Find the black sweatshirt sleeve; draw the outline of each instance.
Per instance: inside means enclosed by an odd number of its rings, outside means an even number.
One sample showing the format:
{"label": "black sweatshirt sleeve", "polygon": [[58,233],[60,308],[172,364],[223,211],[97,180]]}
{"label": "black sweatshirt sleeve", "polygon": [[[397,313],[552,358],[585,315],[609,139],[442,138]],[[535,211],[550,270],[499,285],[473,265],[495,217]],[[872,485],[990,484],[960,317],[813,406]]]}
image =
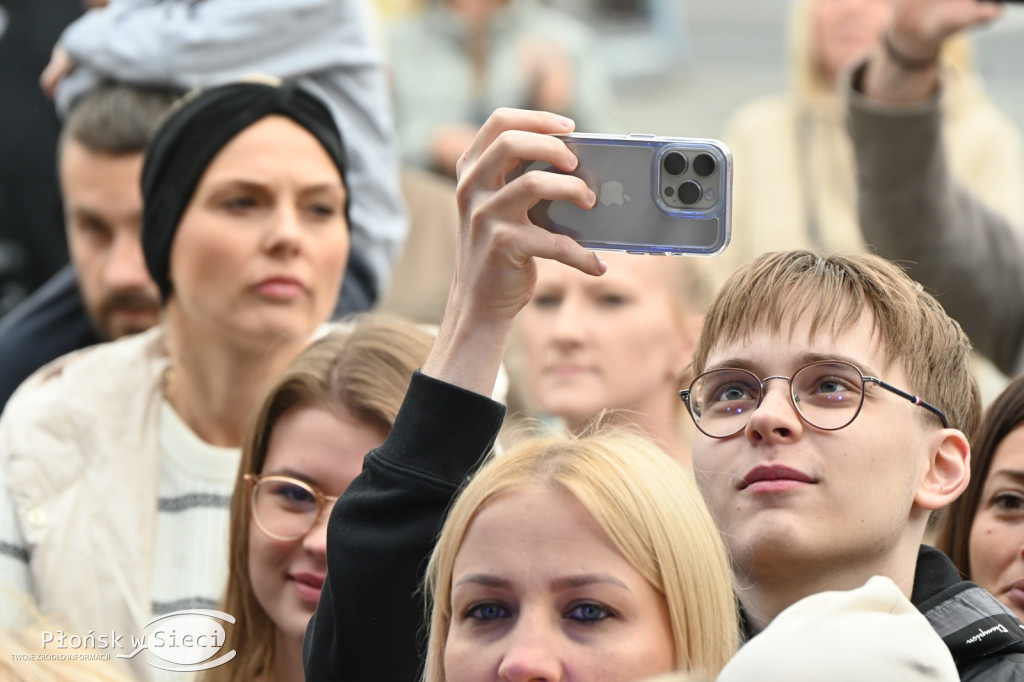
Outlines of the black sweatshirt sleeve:
{"label": "black sweatshirt sleeve", "polygon": [[416,372],[388,440],[368,455],[361,475],[355,479],[336,504],[328,525],[327,551],[328,573],[316,612],[307,629],[304,646],[304,662],[306,681],[341,680],[348,682],[414,682],[420,677],[425,639],[424,605],[421,590],[423,571],[447,511],[458,490],[493,446],[504,415],[504,406],[485,397]]}

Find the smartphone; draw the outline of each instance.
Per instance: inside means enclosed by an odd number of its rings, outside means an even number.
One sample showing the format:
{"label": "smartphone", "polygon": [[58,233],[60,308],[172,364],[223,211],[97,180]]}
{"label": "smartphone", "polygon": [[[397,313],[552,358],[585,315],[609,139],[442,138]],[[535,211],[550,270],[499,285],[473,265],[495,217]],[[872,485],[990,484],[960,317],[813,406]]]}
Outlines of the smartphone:
{"label": "smartphone", "polygon": [[[569,235],[588,248],[632,253],[714,255],[725,249],[731,237],[732,161],[728,147],[722,141],[706,138],[680,138],[649,135],[600,135],[576,133],[560,136],[580,162],[572,174],[584,180],[597,196],[596,206],[586,211],[567,201],[542,201],[530,209],[529,216],[536,225],[557,233]],[[514,175],[537,170],[562,173],[556,168],[544,162],[523,162]]]}

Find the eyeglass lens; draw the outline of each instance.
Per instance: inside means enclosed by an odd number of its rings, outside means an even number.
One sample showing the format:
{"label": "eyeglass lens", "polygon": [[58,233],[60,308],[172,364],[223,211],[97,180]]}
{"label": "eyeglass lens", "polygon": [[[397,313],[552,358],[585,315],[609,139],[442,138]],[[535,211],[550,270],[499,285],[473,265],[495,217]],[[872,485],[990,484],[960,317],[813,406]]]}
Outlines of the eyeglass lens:
{"label": "eyeglass lens", "polygon": [[319,515],[321,502],[315,492],[307,485],[297,480],[284,478],[265,478],[256,483],[253,492],[253,512],[258,524],[267,534],[280,539],[298,539],[305,535],[315,524]]}
{"label": "eyeglass lens", "polygon": [[[862,404],[864,388],[863,376],[856,367],[843,363],[813,363],[798,370],[791,379],[792,400],[797,410],[808,423],[821,429],[834,430],[848,425],[857,415]],[[691,388],[690,399],[691,409],[696,421],[703,431],[713,436],[726,436],[737,432],[746,426],[752,411],[761,403],[762,383],[753,373],[735,369],[721,369],[709,372],[697,378]]]}

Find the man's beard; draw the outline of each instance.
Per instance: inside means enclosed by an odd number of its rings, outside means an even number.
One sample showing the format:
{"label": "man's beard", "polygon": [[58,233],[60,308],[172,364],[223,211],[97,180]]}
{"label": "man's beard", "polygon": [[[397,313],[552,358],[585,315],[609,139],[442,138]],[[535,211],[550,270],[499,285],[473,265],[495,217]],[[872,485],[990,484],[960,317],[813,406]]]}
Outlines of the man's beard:
{"label": "man's beard", "polygon": [[154,323],[149,324],[118,321],[118,327],[113,330],[112,325],[116,313],[120,311],[141,312],[147,312],[153,315],[155,321],[160,309],[160,303],[157,298],[140,289],[130,289],[116,292],[102,300],[92,316],[94,325],[104,338],[111,340],[123,335],[138,333],[149,328]]}

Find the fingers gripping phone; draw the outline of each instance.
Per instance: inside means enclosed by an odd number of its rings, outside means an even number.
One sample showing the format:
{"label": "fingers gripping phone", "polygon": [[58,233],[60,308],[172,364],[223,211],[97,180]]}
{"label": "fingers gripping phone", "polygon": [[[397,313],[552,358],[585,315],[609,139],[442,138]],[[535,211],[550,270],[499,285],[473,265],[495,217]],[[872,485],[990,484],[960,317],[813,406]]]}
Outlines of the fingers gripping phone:
{"label": "fingers gripping phone", "polygon": [[[731,230],[732,160],[725,143],[713,139],[657,137],[652,135],[609,135],[571,134],[559,136],[580,161],[572,174],[584,180],[597,197],[596,205],[587,211],[567,201],[541,201],[529,210],[530,221],[550,231],[570,236],[587,248],[638,253],[714,255],[721,252],[729,243]],[[563,172],[545,162],[523,162],[515,175],[533,171]]]}

